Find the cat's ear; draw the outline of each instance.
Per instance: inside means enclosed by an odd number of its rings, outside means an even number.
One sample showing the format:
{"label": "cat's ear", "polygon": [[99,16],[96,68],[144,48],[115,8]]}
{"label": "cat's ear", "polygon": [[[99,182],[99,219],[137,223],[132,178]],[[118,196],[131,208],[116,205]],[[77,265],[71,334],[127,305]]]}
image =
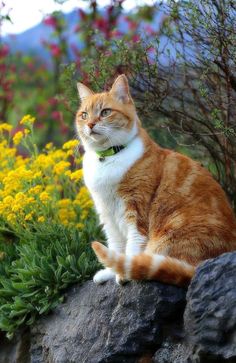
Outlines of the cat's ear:
{"label": "cat's ear", "polygon": [[81,101],[87,97],[88,97],[94,94],[92,90],[91,90],[86,86],[83,84],[79,82],[77,83],[77,87],[80,99],[81,99]]}
{"label": "cat's ear", "polygon": [[123,74],[119,76],[118,76],[114,82],[110,91],[111,94],[118,100],[123,103],[129,103],[131,100],[131,96],[130,96],[128,80],[124,74]]}

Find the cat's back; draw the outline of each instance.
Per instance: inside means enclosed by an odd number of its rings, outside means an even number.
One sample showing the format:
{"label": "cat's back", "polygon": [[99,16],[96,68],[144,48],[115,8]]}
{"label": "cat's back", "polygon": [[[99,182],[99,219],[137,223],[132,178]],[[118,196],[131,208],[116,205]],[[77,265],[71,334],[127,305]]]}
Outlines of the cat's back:
{"label": "cat's back", "polygon": [[[203,167],[200,163],[195,161],[188,157],[176,152],[170,152],[166,157],[164,162],[161,182],[159,188],[158,195],[156,202],[158,206],[159,218],[166,218],[165,214],[169,214],[169,220],[178,210],[178,215],[184,220],[186,225],[197,224],[200,226],[207,225],[213,226],[217,229],[224,231],[230,235],[232,234],[232,238],[236,240],[236,220],[231,206],[225,193],[219,183],[213,177],[207,169]],[[160,206],[169,205],[168,211]],[[170,211],[173,210],[173,215]]]}

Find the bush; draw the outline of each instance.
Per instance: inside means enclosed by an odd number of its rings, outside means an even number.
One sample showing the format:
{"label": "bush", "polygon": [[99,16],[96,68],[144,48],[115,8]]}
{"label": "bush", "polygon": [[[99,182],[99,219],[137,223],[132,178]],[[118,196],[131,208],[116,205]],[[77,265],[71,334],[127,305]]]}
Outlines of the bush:
{"label": "bush", "polygon": [[[72,150],[78,145],[78,140],[72,140],[64,144],[62,149],[55,148],[50,142],[40,154],[34,141],[34,135],[33,124],[35,120],[32,116],[28,115],[21,120],[22,129],[11,137],[11,126],[7,124],[0,124],[0,258],[0,329],[7,331],[7,336],[11,337],[15,330],[23,324],[32,324],[36,317],[41,314],[46,313],[57,305],[62,299],[62,290],[70,284],[88,279],[97,270],[98,265],[88,242],[96,238],[101,238],[101,232],[97,225],[92,203],[87,190],[82,183],[81,156]],[[28,155],[24,155],[27,149]]]}

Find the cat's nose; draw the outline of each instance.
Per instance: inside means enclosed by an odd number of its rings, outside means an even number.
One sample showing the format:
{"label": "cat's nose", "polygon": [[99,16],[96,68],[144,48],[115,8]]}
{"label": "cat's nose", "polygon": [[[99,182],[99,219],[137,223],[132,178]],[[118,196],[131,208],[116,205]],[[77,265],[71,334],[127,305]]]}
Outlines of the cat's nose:
{"label": "cat's nose", "polygon": [[87,125],[91,130],[95,125],[97,123],[93,122],[88,122]]}

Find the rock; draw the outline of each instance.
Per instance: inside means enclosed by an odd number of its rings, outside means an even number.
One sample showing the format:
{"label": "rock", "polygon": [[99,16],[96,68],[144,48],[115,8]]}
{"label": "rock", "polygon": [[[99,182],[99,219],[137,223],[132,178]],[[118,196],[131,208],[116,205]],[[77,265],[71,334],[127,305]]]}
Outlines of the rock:
{"label": "rock", "polygon": [[153,363],[183,363],[187,362],[187,358],[190,354],[191,353],[190,348],[185,344],[184,339],[176,340],[175,338],[174,340],[172,336],[168,336],[163,342],[161,346],[157,351],[153,358]]}
{"label": "rock", "polygon": [[4,337],[3,333],[1,333],[0,342],[0,363],[30,363],[30,338],[29,329],[24,329],[21,333],[16,335],[13,340],[8,340],[8,339]]}
{"label": "rock", "polygon": [[12,343],[2,339],[0,343],[0,363],[142,363],[236,363],[236,252],[226,254],[214,259],[206,261],[197,270],[196,274],[191,283],[187,295],[187,304],[183,319],[186,291],[180,288],[155,282],[131,282],[121,287],[111,281],[99,287],[90,281],[78,286],[68,289],[66,300],[49,315],[39,319],[29,334],[27,330],[18,335]]}
{"label": "rock", "polygon": [[190,285],[187,296],[187,304],[184,319],[185,328],[192,350],[189,360],[190,363],[200,362],[204,363],[211,362],[226,362],[231,363],[236,362],[236,252],[224,254],[217,258],[204,262],[197,270],[197,272]]}
{"label": "rock", "polygon": [[162,342],[167,331],[178,331],[177,325],[181,324],[182,316],[185,305],[185,290],[177,287],[165,285],[157,282],[147,282],[141,283],[131,282],[121,287],[117,286],[114,282],[109,282],[99,287],[92,282],[87,282],[83,286],[74,288],[68,294],[67,301],[54,311],[50,316],[40,319],[32,330],[31,349],[31,363],[116,363],[152,362],[151,357]]}

